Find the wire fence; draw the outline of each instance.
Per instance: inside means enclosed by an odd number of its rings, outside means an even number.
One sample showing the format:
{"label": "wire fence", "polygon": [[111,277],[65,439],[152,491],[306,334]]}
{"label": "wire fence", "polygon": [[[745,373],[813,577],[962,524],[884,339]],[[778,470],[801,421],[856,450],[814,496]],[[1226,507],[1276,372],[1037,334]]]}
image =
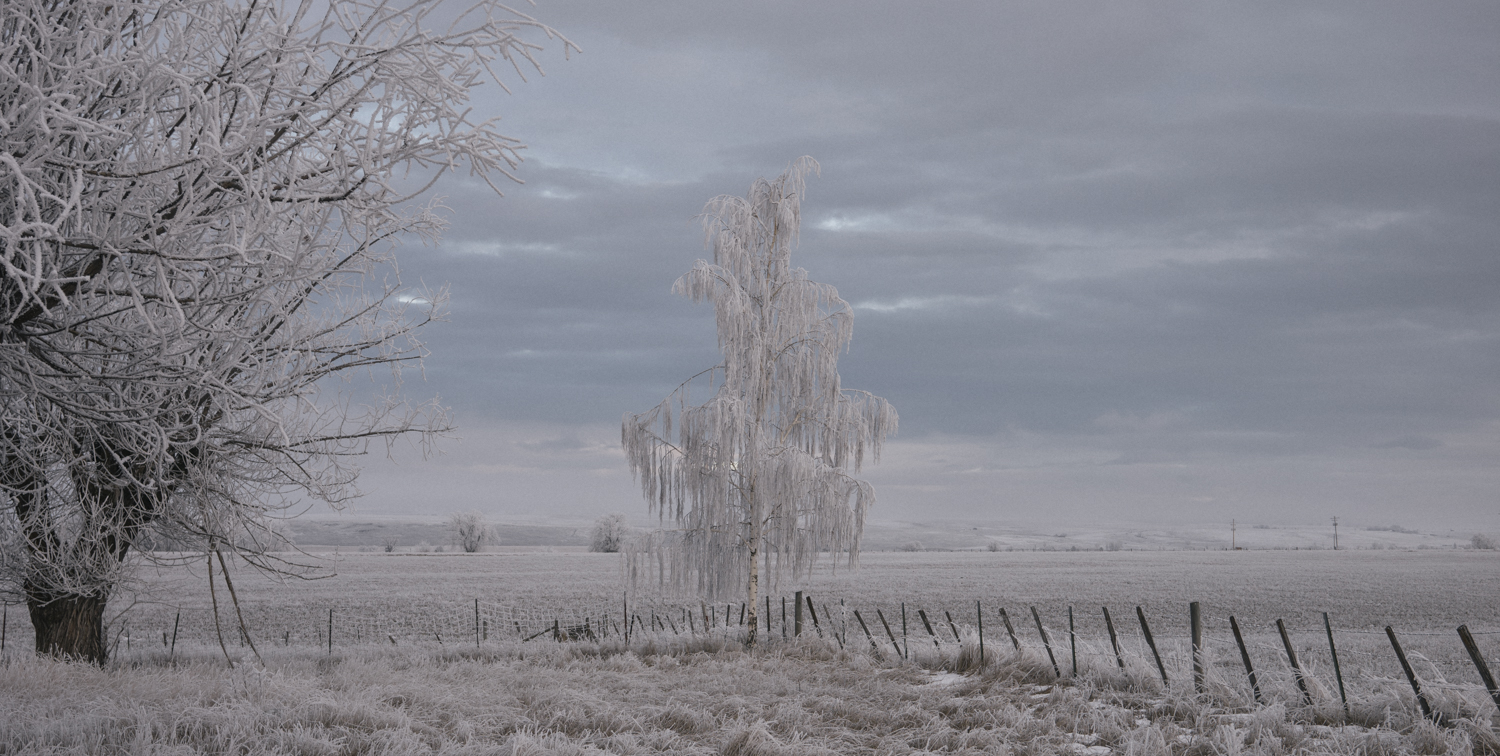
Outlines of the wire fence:
{"label": "wire fence", "polygon": [[[1060,678],[1108,669],[1165,681],[1168,689],[1199,691],[1214,687],[1265,702],[1351,701],[1366,697],[1421,697],[1437,706],[1446,694],[1469,696],[1491,694],[1500,707],[1500,693],[1488,688],[1479,668],[1484,659],[1500,658],[1500,627],[1477,626],[1469,630],[1476,646],[1471,654],[1454,630],[1340,628],[1333,619],[1320,626],[1285,626],[1285,640],[1274,623],[1239,623],[1240,639],[1236,640],[1229,615],[1200,617],[1195,651],[1191,614],[1147,617],[1142,610],[1111,612],[1114,640],[1101,629],[1102,609],[1069,608],[1068,616],[991,602],[925,606],[915,602],[863,607],[799,593],[765,598],[754,614],[759,642],[769,646],[816,637],[849,650],[910,659],[915,654],[983,649],[984,660],[1017,654],[1047,664]],[[239,606],[242,624],[231,606],[207,607],[140,606],[110,625],[110,653],[168,653],[195,646],[269,646],[314,647],[327,652],[368,644],[430,644],[484,648],[498,644],[620,641],[711,636],[743,641],[753,615],[745,605],[622,596],[616,602],[545,608],[480,600],[383,610],[354,605]],[[23,608],[10,604],[0,617],[0,653],[30,653],[32,630]],[[1389,635],[1396,634],[1412,673],[1408,677]]]}

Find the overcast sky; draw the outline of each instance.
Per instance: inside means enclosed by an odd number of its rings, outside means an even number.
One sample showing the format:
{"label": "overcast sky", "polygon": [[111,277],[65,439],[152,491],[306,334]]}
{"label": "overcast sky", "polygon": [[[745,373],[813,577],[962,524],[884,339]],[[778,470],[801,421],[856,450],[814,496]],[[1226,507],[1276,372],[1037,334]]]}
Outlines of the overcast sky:
{"label": "overcast sky", "polygon": [[855,306],[855,340],[840,365],[844,385],[881,394],[901,412],[900,432],[865,474],[877,487],[876,519],[1047,522],[1317,522],[1500,528],[1500,3],[878,2],[621,2],[538,0],[533,13],[584,48],[567,61],[554,41],[540,57],[548,74],[477,102],[529,149],[504,199],[460,178],[444,182],[452,224],[440,247],[402,250],[404,280],[452,287],[451,319],[426,334],[433,354],[415,394],[437,393],[453,408],[461,435],[432,460],[371,461],[357,512],[437,514],[475,508],[508,520],[646,513],[618,447],[620,415],[650,409],[683,379],[718,361],[711,308],[670,294],[671,283],[705,253],[695,217],[713,195],[739,193],[806,153],[822,163],[803,204],[803,235],[792,260]]}

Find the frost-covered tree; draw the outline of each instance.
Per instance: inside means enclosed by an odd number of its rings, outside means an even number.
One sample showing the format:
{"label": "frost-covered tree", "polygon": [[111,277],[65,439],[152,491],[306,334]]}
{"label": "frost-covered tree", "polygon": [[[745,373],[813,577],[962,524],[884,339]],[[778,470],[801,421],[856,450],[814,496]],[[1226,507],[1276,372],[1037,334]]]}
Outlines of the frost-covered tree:
{"label": "frost-covered tree", "polygon": [[[755,645],[761,580],[789,569],[795,577],[805,573],[821,551],[846,554],[850,567],[856,566],[866,512],[875,500],[871,485],[854,477],[867,454],[877,461],[884,438],[897,429],[897,414],[888,402],[867,392],[842,388],[837,370],[838,355],[847,348],[852,334],[852,311],[831,286],[810,281],[803,269],[791,267],[790,252],[797,239],[805,175],[819,166],[804,156],[774,181],[756,180],[747,197],[720,196],[707,203],[703,221],[713,262],[701,260],[673,286],[676,293],[714,304],[723,362],[684,383],[655,409],[623,417],[622,440],[629,463],[653,512],[676,525],[639,542],[630,554],[632,575],[654,574],[676,586],[716,597],[743,592],[748,604],[748,644]],[[703,404],[694,404],[689,392],[696,384],[710,394]]]}
{"label": "frost-covered tree", "polygon": [[623,514],[614,513],[600,517],[596,522],[591,532],[589,551],[599,553],[616,553],[620,551],[631,529],[627,523]]}
{"label": "frost-covered tree", "polygon": [[[132,548],[153,531],[224,566],[225,552],[274,569],[268,550],[282,540],[269,521],[304,496],[338,505],[356,494],[354,460],[371,440],[442,431],[449,424],[441,407],[408,402],[401,390],[400,367],[424,355],[415,332],[440,311],[442,293],[401,291],[389,254],[403,236],[434,238],[442,225],[436,204],[416,202],[437,176],[463,165],[485,180],[511,175],[520,145],[470,115],[469,92],[486,81],[500,82],[494,64],[530,69],[535,45],[516,36],[526,30],[551,37],[551,30],[494,2],[482,2],[456,19],[437,24],[438,0],[324,2],[276,0],[8,0],[0,5],[0,590],[25,598],[42,654],[105,661],[103,608],[127,572]],[[355,371],[391,369],[376,395],[341,388]]]}
{"label": "frost-covered tree", "polygon": [[450,514],[450,526],[453,532],[454,543],[467,553],[478,553],[492,537],[492,529],[482,512],[470,511]]}

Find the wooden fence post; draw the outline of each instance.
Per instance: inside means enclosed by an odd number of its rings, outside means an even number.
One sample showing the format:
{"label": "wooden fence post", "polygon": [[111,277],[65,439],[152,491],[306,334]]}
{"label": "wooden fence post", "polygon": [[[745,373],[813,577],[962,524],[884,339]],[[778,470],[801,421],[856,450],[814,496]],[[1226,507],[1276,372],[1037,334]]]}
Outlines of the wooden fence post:
{"label": "wooden fence post", "polygon": [[[839,631],[839,627],[832,622],[832,615],[826,603],[824,609],[824,616],[830,617],[830,633],[838,643],[842,650],[845,646],[844,639]],[[814,618],[815,627],[821,632],[815,611]],[[847,630],[847,623],[845,619],[845,625],[844,629]]]}
{"label": "wooden fence post", "polygon": [[955,638],[955,643],[961,643],[960,635],[952,618],[951,613],[945,610],[945,616],[952,632]]}
{"label": "wooden fence post", "polygon": [[1108,633],[1114,654],[1116,658],[1118,667],[1122,672],[1125,668],[1125,665],[1118,641],[1117,634],[1107,607],[1102,607],[1103,613],[1106,623]]}
{"label": "wooden fence post", "polygon": [[1069,606],[1068,609],[1071,662],[1072,676],[1077,677],[1078,673],[1078,669],[1076,645],[1076,633],[1074,619],[1073,607]]}
{"label": "wooden fence post", "polygon": [[1142,607],[1138,605],[1136,608],[1137,613],[1144,637],[1152,653],[1159,670],[1163,683],[1164,687],[1169,687],[1168,679],[1166,671],[1143,611]]}
{"label": "wooden fence post", "polygon": [[1194,674],[1194,688],[1196,693],[1200,694],[1204,693],[1204,669],[1202,657],[1202,638],[1203,630],[1200,602],[1190,602],[1190,619],[1192,654]]}
{"label": "wooden fence post", "polygon": [[932,627],[924,610],[919,608],[918,610],[918,614],[926,630],[933,639],[935,648],[940,648],[940,644],[937,636]]}
{"label": "wooden fence post", "polygon": [[1500,708],[1500,688],[1498,688],[1489,668],[1470,632],[1466,625],[1462,625],[1457,628],[1459,636],[1471,658],[1487,690],[1498,708]]}
{"label": "wooden fence post", "polygon": [[1048,637],[1039,616],[1039,614],[1034,605],[1030,607],[1035,623],[1043,642],[1050,661],[1054,669],[1055,674],[1059,679],[1061,676],[1060,669],[1057,663]]}
{"label": "wooden fence post", "polygon": [[904,602],[901,602],[900,606],[901,610],[901,622],[903,631],[902,644],[902,655],[904,659],[909,659],[909,640],[907,620],[907,614]]}
{"label": "wooden fence post", "polygon": [[794,603],[794,636],[799,638],[802,633],[803,627],[803,591],[796,591]]}
{"label": "wooden fence post", "polygon": [[878,644],[874,641],[873,636],[864,620],[862,618],[858,610],[854,610],[854,615],[867,637],[873,650],[878,654],[879,654]]}
{"label": "wooden fence post", "polygon": [[1350,713],[1340,666],[1331,625],[1331,621],[1328,613],[1324,612],[1325,629],[1327,633],[1333,665],[1339,689],[1341,702],[1346,716],[1346,720],[1350,718]]}
{"label": "wooden fence post", "polygon": [[877,607],[877,616],[883,626],[898,657],[902,659],[901,647],[894,637],[893,633],[881,610]]}
{"label": "wooden fence post", "polygon": [[1018,654],[1021,650],[1018,637],[1009,618],[1005,608],[1001,607],[999,611],[1004,625],[1007,631],[1009,638],[1012,642],[1014,649]]}
{"label": "wooden fence post", "polygon": [[1232,632],[1240,651],[1243,663],[1253,691],[1254,699],[1258,705],[1263,703],[1261,691],[1258,684],[1258,680],[1236,619],[1231,615],[1229,619]]}
{"label": "wooden fence post", "polygon": [[1276,624],[1294,674],[1295,681],[1301,692],[1306,705],[1311,706],[1313,702],[1301,668],[1296,656],[1295,651],[1282,619],[1278,618]]}
{"label": "wooden fence post", "polygon": [[1399,660],[1403,670],[1418,700],[1421,709],[1425,717],[1436,721],[1429,703],[1422,691],[1419,682],[1412,669],[1392,627],[1387,625],[1385,630]]}
{"label": "wooden fence post", "polygon": [[[985,665],[985,660],[984,635],[982,617],[982,601],[976,601],[976,614],[979,642],[980,668],[983,669]],[[1004,610],[1002,607],[1001,612],[1004,617]],[[1007,620],[1007,628],[1009,624]]]}

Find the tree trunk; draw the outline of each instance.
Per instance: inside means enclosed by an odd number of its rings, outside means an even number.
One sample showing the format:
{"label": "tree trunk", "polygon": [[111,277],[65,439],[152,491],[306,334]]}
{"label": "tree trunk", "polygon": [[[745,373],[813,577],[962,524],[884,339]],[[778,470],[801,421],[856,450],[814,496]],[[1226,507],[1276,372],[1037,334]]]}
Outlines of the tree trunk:
{"label": "tree trunk", "polygon": [[758,563],[760,539],[757,532],[749,549],[749,569],[747,597],[747,620],[748,626],[746,640],[747,647],[754,648],[757,642],[759,615],[758,608],[759,584]]}
{"label": "tree trunk", "polygon": [[107,596],[69,594],[65,595],[41,596],[28,592],[28,608],[36,636],[35,648],[38,655],[60,659],[86,661],[102,667],[108,658],[103,620]]}
{"label": "tree trunk", "polygon": [[755,648],[758,634],[759,562],[760,552],[763,547],[764,537],[763,533],[764,523],[758,497],[752,481],[750,492],[751,499],[750,514],[750,530],[748,548],[748,568],[747,591],[748,628],[746,639],[746,647]]}

